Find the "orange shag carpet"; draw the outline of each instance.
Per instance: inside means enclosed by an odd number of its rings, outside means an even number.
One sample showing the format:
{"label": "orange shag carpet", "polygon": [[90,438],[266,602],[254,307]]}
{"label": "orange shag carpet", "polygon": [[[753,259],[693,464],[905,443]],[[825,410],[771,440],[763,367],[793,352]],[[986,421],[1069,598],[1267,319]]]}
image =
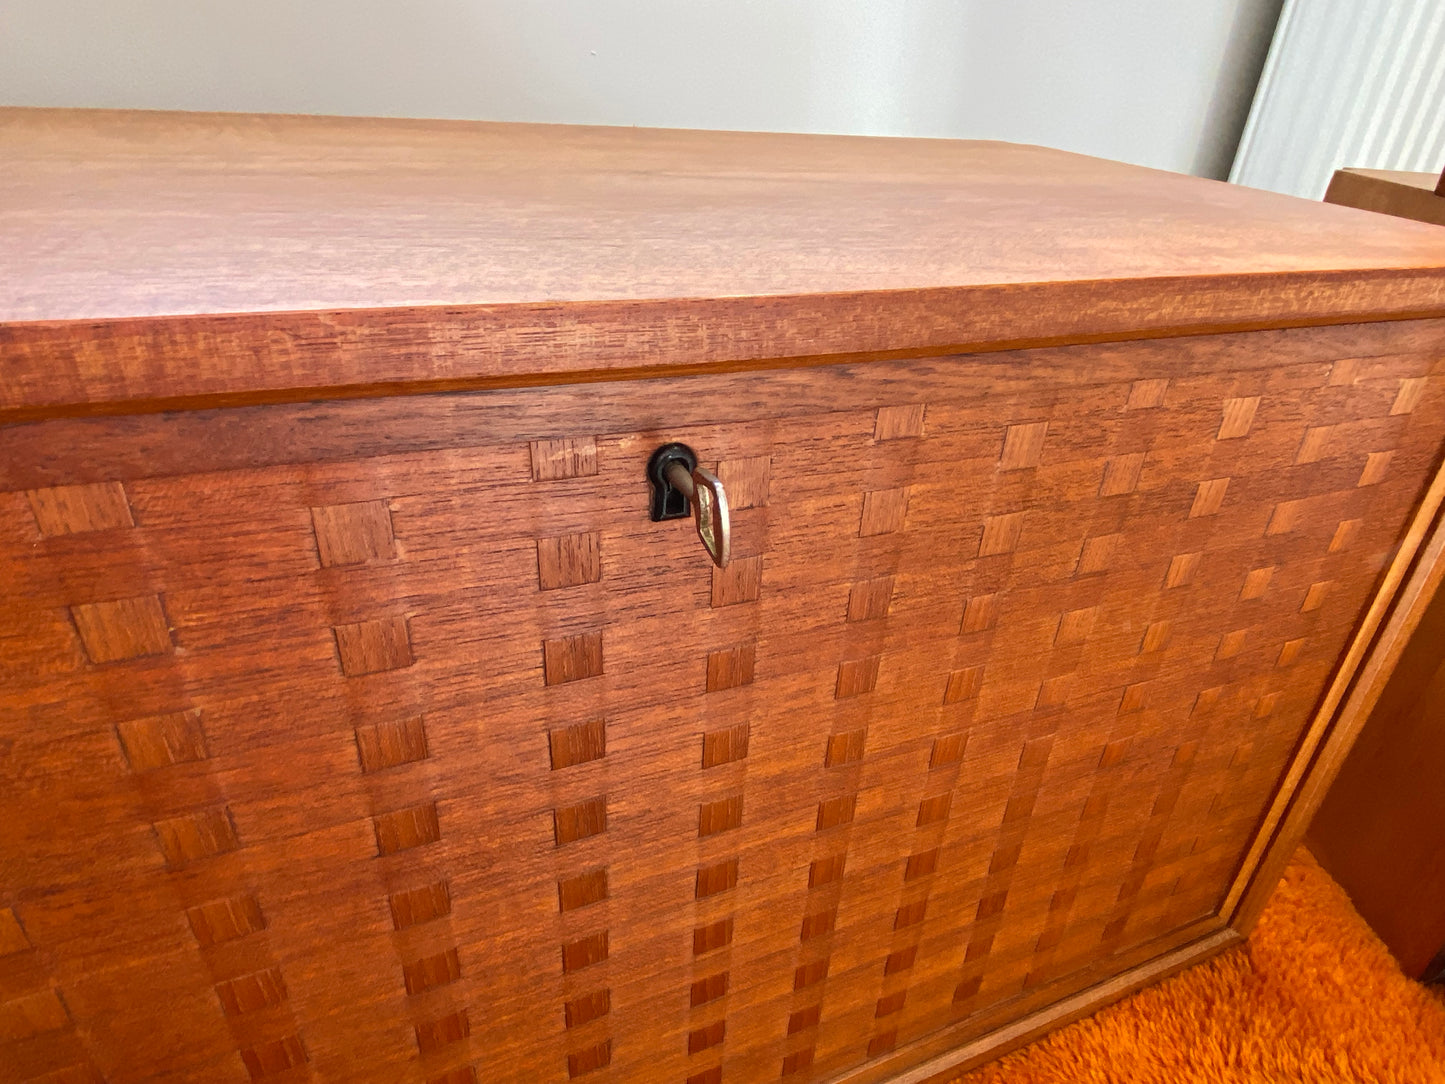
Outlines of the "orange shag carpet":
{"label": "orange shag carpet", "polygon": [[1074,1082],[1137,1084],[1208,1084],[1297,1081],[1325,1084],[1445,1082],[1445,996],[1404,976],[1388,952],[1355,911],[1343,891],[1303,848],[1299,849],[1250,939],[1240,946],[958,1078],[957,1084],[1020,1084]]}

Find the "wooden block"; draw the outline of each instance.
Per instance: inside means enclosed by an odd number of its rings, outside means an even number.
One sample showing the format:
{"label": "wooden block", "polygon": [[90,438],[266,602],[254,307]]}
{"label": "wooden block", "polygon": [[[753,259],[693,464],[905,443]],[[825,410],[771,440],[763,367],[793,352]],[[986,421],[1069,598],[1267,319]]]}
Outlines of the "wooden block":
{"label": "wooden block", "polygon": [[1122,534],[1115,533],[1086,538],[1082,545],[1080,556],[1076,569],[1076,575],[1088,575],[1108,572],[1112,567]]}
{"label": "wooden block", "polygon": [[1017,548],[1025,515],[1022,511],[985,518],[978,556],[983,557],[1011,553]]}
{"label": "wooden block", "polygon": [[1196,494],[1189,512],[1189,518],[1195,518],[1217,514],[1222,506],[1230,479],[1225,477],[1205,481],[1198,483]]}
{"label": "wooden block", "polygon": [[54,989],[47,989],[0,1003],[0,1042],[18,1042],[69,1026],[71,1022],[64,1006]]}
{"label": "wooden block", "polygon": [[831,934],[836,927],[837,906],[805,914],[801,924],[799,940],[805,942]]}
{"label": "wooden block", "polygon": [[385,501],[370,501],[315,507],[311,511],[320,564],[324,567],[355,565],[394,559],[396,552],[390,511]]}
{"label": "wooden block", "polygon": [[604,758],[606,752],[606,721],[600,718],[549,732],[550,765],[553,771]]}
{"label": "wooden block", "polygon": [[1242,651],[1247,635],[1247,630],[1240,629],[1226,633],[1221,639],[1215,655],[1216,659],[1226,659],[1236,656]]}
{"label": "wooden block", "polygon": [[1188,586],[1195,580],[1203,555],[1200,551],[1175,555],[1171,560],[1164,582],[1165,589],[1169,589]]}
{"label": "wooden block", "polygon": [[1043,710],[1061,707],[1066,703],[1071,690],[1077,682],[1077,676],[1071,673],[1058,675],[1040,683],[1035,698],[1035,710]]}
{"label": "wooden block", "polygon": [[1112,457],[1106,461],[1098,492],[1099,497],[1105,497],[1128,494],[1134,491],[1137,487],[1145,459],[1145,453],[1131,453]]}
{"label": "wooden block", "polygon": [[982,687],[984,668],[981,664],[950,672],[944,694],[944,704],[951,704],[971,699],[977,696]]}
{"label": "wooden block", "polygon": [[718,465],[718,476],[724,487],[731,510],[741,510],[766,506],[769,501],[770,475],[770,456],[760,456],[720,461]]}
{"label": "wooden block", "polygon": [[1006,427],[999,463],[999,470],[1006,471],[1036,467],[1041,460],[1048,427],[1047,422],[1010,425]]}
{"label": "wooden block", "polygon": [[399,931],[450,914],[451,910],[450,892],[448,882],[439,881],[413,889],[392,893],[388,898],[394,929]]}
{"label": "wooden block", "polygon": [[535,481],[546,481],[597,475],[598,469],[595,438],[589,436],[577,438],[560,438],[530,442],[532,476]]}
{"label": "wooden block", "polygon": [[604,867],[587,871],[569,878],[559,879],[558,884],[558,893],[559,913],[565,913],[582,908],[608,899],[608,882],[607,871]]}
{"label": "wooden block", "polygon": [[960,633],[965,635],[989,630],[995,626],[999,612],[998,594],[984,594],[970,597],[966,603],[960,629]]}
{"label": "wooden block", "polygon": [[1341,552],[1353,544],[1364,524],[1364,520],[1357,519],[1343,521],[1339,523],[1327,551],[1331,553]]}
{"label": "wooden block", "polygon": [[852,821],[855,813],[856,805],[856,795],[849,794],[819,802],[816,821],[816,831],[824,831]]}
{"label": "wooden block", "polygon": [[821,982],[827,977],[829,962],[826,958],[802,965],[795,969],[794,982],[795,991],[805,989]]}
{"label": "wooden block", "polygon": [[700,956],[724,947],[732,941],[733,931],[733,918],[728,918],[694,929],[693,950],[695,956]]}
{"label": "wooden block", "polygon": [[307,1055],[298,1035],[289,1035],[280,1039],[262,1042],[240,1051],[241,1058],[253,1080],[281,1073],[308,1061]]}
{"label": "wooden block", "polygon": [[215,991],[226,1016],[234,1017],[275,1007],[287,1000],[287,990],[279,969],[273,967],[225,980],[215,985]]}
{"label": "wooden block", "polygon": [[1332,424],[1307,428],[1294,458],[1294,464],[1299,465],[1316,462],[1326,457],[1336,427]]}
{"label": "wooden block", "polygon": [[1223,417],[1216,435],[1216,440],[1237,439],[1246,436],[1252,427],[1260,400],[1259,396],[1225,399],[1223,406]]}
{"label": "wooden block", "polygon": [[1283,645],[1276,661],[1276,666],[1282,668],[1293,664],[1303,649],[1306,642],[1306,638],[1296,638],[1288,641]]}
{"label": "wooden block", "polygon": [[914,966],[919,946],[914,945],[907,948],[893,952],[888,956],[885,962],[884,974],[887,976],[909,970]]}
{"label": "wooden block", "polygon": [[419,1052],[424,1055],[434,1053],[445,1046],[464,1040],[471,1032],[469,1017],[465,1009],[461,1009],[438,1018],[416,1024],[414,1029]]}
{"label": "wooden block", "polygon": [[831,735],[828,739],[825,760],[825,767],[835,767],[861,760],[864,753],[867,731],[865,727],[842,733]]}
{"label": "wooden block", "polygon": [[1141,682],[1125,686],[1117,714],[1123,715],[1141,711],[1147,706],[1150,682]]}
{"label": "wooden block", "polygon": [[880,441],[918,437],[923,435],[924,428],[925,404],[911,404],[880,407],[876,413],[874,440]]}
{"label": "wooden block", "polygon": [[141,596],[72,606],[70,611],[88,659],[93,663],[100,664],[147,656],[169,653],[173,646],[161,599],[158,595]]}
{"label": "wooden block", "polygon": [[248,893],[231,897],[213,900],[188,908],[186,914],[193,934],[198,944],[204,948],[242,938],[265,928],[264,916],[256,898]]}
{"label": "wooden block", "polygon": [[536,541],[539,589],[553,590],[599,582],[601,578],[600,534],[594,531],[540,539]]}
{"label": "wooden block", "polygon": [[754,675],[755,643],[750,642],[711,652],[707,656],[706,681],[706,691],[711,692],[752,684]]}
{"label": "wooden block", "polygon": [[1300,612],[1311,612],[1320,608],[1323,604],[1332,586],[1332,581],[1321,581],[1310,585],[1300,608]]}
{"label": "wooden block", "polygon": [[426,1078],[426,1084],[478,1084],[475,1067],[469,1065],[454,1069],[437,1076]]}
{"label": "wooden block", "polygon": [[785,1056],[782,1063],[781,1074],[784,1078],[805,1072],[811,1067],[814,1057],[814,1047],[810,1047],[794,1051]]}
{"label": "wooden block", "polygon": [[896,1047],[897,1037],[897,1028],[890,1028],[871,1037],[867,1049],[868,1057],[875,1058],[891,1051]]}
{"label": "wooden block", "polygon": [[0,957],[22,952],[30,948],[30,944],[12,907],[0,908]]}
{"label": "wooden block", "polygon": [[610,989],[604,988],[568,1001],[564,1004],[564,1024],[568,1029],[578,1027],[608,1014],[611,1008]]}
{"label": "wooden block", "polygon": [[1131,738],[1116,739],[1108,742],[1104,745],[1097,767],[1102,770],[1115,766],[1123,760],[1132,742]]}
{"label": "wooden block", "polygon": [[741,825],[743,797],[740,793],[729,797],[699,804],[698,835],[701,838],[737,828]]}
{"label": "wooden block", "polygon": [[756,601],[760,593],[762,566],[762,556],[733,558],[726,569],[712,567],[711,605],[715,608]]}
{"label": "wooden block", "polygon": [[738,878],[738,858],[732,858],[721,862],[698,868],[695,880],[695,898],[702,899],[730,890],[736,886]]}
{"label": "wooden block", "polygon": [[436,802],[429,802],[374,816],[373,821],[378,854],[384,856],[439,841],[441,837]]}
{"label": "wooden block", "polygon": [[563,973],[572,973],[594,965],[606,959],[608,955],[608,931],[602,931],[564,945],[562,949]]}
{"label": "wooden block", "polygon": [[787,1034],[792,1035],[817,1026],[821,1017],[821,1004],[815,1004],[790,1014],[787,1029]]}
{"label": "wooden block", "polygon": [[881,1018],[899,1012],[904,1006],[906,995],[906,989],[892,994],[886,995],[877,1001],[875,1012],[875,1018]]}
{"label": "wooden block", "polygon": [[403,965],[403,976],[406,993],[412,996],[455,982],[463,975],[457,950],[453,948],[440,953],[423,957]]}
{"label": "wooden block", "polygon": [[1393,450],[1369,452],[1364,467],[1356,485],[1361,487],[1377,484],[1385,479],[1395,452]]}
{"label": "wooden block", "polygon": [[1429,381],[1428,377],[1402,378],[1399,390],[1390,410],[1390,416],[1396,416],[1410,414],[1418,404],[1425,391]]}
{"label": "wooden block", "polygon": [[377,619],[333,627],[341,670],[346,676],[356,676],[408,667],[414,662],[406,617],[388,616]]}
{"label": "wooden block", "polygon": [[544,640],[543,647],[545,685],[549,686],[571,682],[601,675],[604,671],[602,632],[592,632],[551,640]]}
{"label": "wooden block", "polygon": [[686,1079],[685,1084],[722,1084],[722,1066],[719,1064],[705,1071],[689,1075]]}
{"label": "wooden block", "polygon": [[1260,598],[1266,593],[1275,571],[1275,565],[1253,569],[1247,574],[1238,597],[1240,601],[1248,601]]}
{"label": "wooden block", "polygon": [[1089,607],[1065,612],[1060,616],[1054,640],[1056,646],[1076,645],[1084,643],[1092,631],[1098,612],[1098,607]]}
{"label": "wooden block", "polygon": [[119,482],[103,482],[29,490],[27,497],[41,535],[48,537],[135,526],[123,484]]}
{"label": "wooden block", "polygon": [[424,720],[420,715],[356,728],[355,735],[361,769],[366,774],[424,759],[429,755]]}
{"label": "wooden block", "polygon": [[875,536],[904,530],[908,500],[908,488],[904,487],[895,489],[864,492],[859,534],[863,537]]}
{"label": "wooden block", "polygon": [[926,899],[914,901],[898,909],[895,915],[894,929],[898,930],[921,922],[925,916],[927,903]]}
{"label": "wooden block", "polygon": [[208,755],[199,711],[193,710],[139,719],[127,720],[117,724],[117,731],[123,752],[131,771],[143,772],[180,763],[204,760]]}
{"label": "wooden block", "polygon": [[1146,629],[1140,647],[1140,654],[1146,654],[1163,649],[1169,641],[1172,631],[1172,624],[1168,619],[1149,623]]}
{"label": "wooden block", "polygon": [[567,1059],[569,1078],[576,1078],[610,1065],[611,1047],[611,1039],[609,1038],[580,1051],[568,1054]]}
{"label": "wooden block", "polygon": [[1304,516],[1306,504],[1303,500],[1279,501],[1273,508],[1265,532],[1266,536],[1274,536],[1290,532],[1298,526]]}
{"label": "wooden block", "polygon": [[747,756],[751,724],[743,723],[732,727],[706,733],[703,738],[702,768],[709,768],[742,759]]}
{"label": "wooden block", "polygon": [[692,1007],[697,1007],[719,999],[727,994],[728,980],[727,970],[720,973],[697,980],[692,985]]}
{"label": "wooden block", "polygon": [[203,859],[238,849],[240,845],[228,808],[223,805],[191,814],[157,821],[153,826],[168,867],[173,870],[182,868]]}
{"label": "wooden block", "polygon": [[932,769],[960,762],[963,757],[967,745],[968,735],[965,730],[936,738],[931,751],[929,767]]}
{"label": "wooden block", "polygon": [[910,855],[905,862],[904,878],[905,882],[931,875],[936,871],[940,849],[935,847],[930,850]]}
{"label": "wooden block", "polygon": [[916,827],[920,828],[947,820],[950,811],[952,795],[951,790],[924,798],[920,803],[916,819]]}
{"label": "wooden block", "polygon": [[1358,378],[1361,359],[1352,357],[1337,360],[1332,364],[1326,387],[1342,387],[1354,385]]}
{"label": "wooden block", "polygon": [[1134,381],[1131,386],[1126,405],[1127,410],[1145,409],[1163,406],[1166,391],[1169,381],[1166,379],[1152,378]]}
{"label": "wooden block", "polygon": [[894,581],[892,574],[855,582],[851,587],[846,618],[850,622],[859,622],[887,617],[891,603]]}
{"label": "wooden block", "polygon": [[839,880],[843,875],[846,865],[846,852],[812,861],[810,865],[808,886],[811,890]]}
{"label": "wooden block", "polygon": [[841,699],[859,695],[873,691],[877,683],[881,661],[881,655],[874,655],[863,659],[845,661],[839,665],[835,689],[835,698]]}
{"label": "wooden block", "polygon": [[[688,1054],[694,1055],[723,1043],[725,1035],[725,1020],[718,1020],[704,1027],[691,1031],[688,1036]],[[701,1074],[697,1077],[688,1077],[689,1084],[696,1079],[700,1083],[707,1078],[707,1074]],[[718,1067],[717,1080],[721,1080],[720,1066]]]}
{"label": "wooden block", "polygon": [[558,846],[605,832],[607,827],[607,809],[605,796],[599,796],[574,805],[559,807],[554,810],[554,831],[555,841]]}

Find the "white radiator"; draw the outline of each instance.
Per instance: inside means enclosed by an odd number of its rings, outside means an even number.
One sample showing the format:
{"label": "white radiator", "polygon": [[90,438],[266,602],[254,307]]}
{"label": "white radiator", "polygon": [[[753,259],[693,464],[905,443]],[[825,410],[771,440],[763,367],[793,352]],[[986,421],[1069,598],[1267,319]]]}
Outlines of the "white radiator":
{"label": "white radiator", "polygon": [[1238,184],[1320,199],[1335,168],[1355,167],[1439,172],[1445,162],[1445,0],[1286,0],[1229,179]]}

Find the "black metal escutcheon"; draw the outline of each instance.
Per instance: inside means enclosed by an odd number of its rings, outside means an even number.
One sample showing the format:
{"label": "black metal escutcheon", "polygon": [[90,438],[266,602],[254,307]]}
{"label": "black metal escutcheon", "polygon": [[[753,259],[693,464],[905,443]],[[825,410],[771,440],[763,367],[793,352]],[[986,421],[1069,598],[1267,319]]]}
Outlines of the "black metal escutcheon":
{"label": "black metal escutcheon", "polygon": [[689,446],[679,443],[667,443],[656,449],[649,460],[647,473],[651,489],[650,515],[653,522],[688,517],[691,513],[690,501],[665,479],[665,470],[673,463],[682,463],[689,474],[697,467],[697,455]]}

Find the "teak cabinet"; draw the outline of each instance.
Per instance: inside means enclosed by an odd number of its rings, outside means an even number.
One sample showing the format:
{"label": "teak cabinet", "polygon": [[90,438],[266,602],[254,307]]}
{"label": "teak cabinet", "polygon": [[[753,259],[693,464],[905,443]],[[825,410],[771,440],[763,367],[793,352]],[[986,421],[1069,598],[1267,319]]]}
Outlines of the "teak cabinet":
{"label": "teak cabinet", "polygon": [[[1252,923],[1419,607],[1445,431],[1445,250],[1430,227],[1033,148],[993,144],[364,120],[0,111],[0,581],[0,1076],[17,1081],[726,1082],[938,1079],[1237,941]],[[646,469],[654,448],[684,441],[723,482],[732,510],[732,562],[712,566],[688,521],[651,522]]]}

